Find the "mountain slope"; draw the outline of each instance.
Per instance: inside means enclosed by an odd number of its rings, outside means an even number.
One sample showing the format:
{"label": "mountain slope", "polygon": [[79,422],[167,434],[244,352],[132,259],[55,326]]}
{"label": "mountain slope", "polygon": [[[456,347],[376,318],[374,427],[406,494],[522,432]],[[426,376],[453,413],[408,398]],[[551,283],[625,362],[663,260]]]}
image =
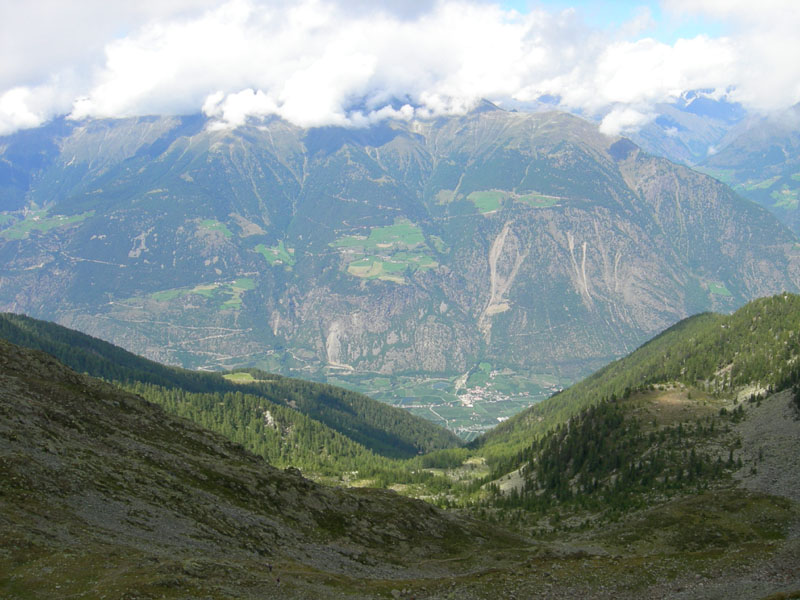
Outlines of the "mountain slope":
{"label": "mountain slope", "polygon": [[719,147],[729,133],[737,128],[747,117],[747,113],[741,105],[729,103],[726,99],[714,99],[701,90],[685,94],[675,102],[668,104],[659,104],[654,107],[657,116],[638,131],[632,134],[632,138],[647,151],[679,163],[692,166],[702,162]]}
{"label": "mountain slope", "polygon": [[464,116],[427,121],[389,122],[364,130],[329,128],[302,130],[277,120],[231,131],[209,131],[197,117],[66,123],[67,133],[54,126],[40,163],[15,159],[14,148],[38,141],[12,139],[3,147],[10,164],[30,175],[1,200],[4,223],[0,232],[0,307],[53,319],[161,361],[191,367],[257,367],[345,384],[433,419],[468,437],[631,349],[680,318],[706,309],[728,311],[754,297],[798,288],[799,276],[795,237],[765,211],[751,205],[714,180],[644,153],[626,139],[605,137],[592,124],[562,113],[520,114],[489,107]]}
{"label": "mountain slope", "polygon": [[474,443],[484,453],[508,458],[540,436],[578,414],[584,409],[605,400],[628,397],[632,391],[646,389],[655,385],[671,385],[676,382],[705,394],[727,397],[762,395],[791,387],[800,377],[797,359],[800,354],[800,295],[783,294],[750,302],[731,315],[701,314],[676,324],[626,357],[613,362],[577,384],[503,423]]}
{"label": "mountain slope", "polygon": [[755,493],[683,499],[577,535],[570,529],[534,541],[505,533],[498,523],[485,524],[383,491],[328,488],[310,483],[292,470],[277,471],[227,441],[102,382],[71,372],[47,355],[0,342],[0,594],[7,598],[120,597],[442,598],[555,597],[637,598],[648,597],[763,597],[780,592],[788,596],[798,589],[798,543],[786,531],[799,513],[784,501]]}
{"label": "mountain slope", "polygon": [[767,208],[796,233],[800,231],[800,135],[800,106],[796,106],[784,113],[751,120],[732,130],[721,144],[717,152],[699,164],[702,169],[732,186],[737,192]]}
{"label": "mountain slope", "polygon": [[[392,586],[393,578],[452,573],[475,564],[462,552],[469,547],[500,548],[516,540],[481,525],[388,492],[330,488],[310,483],[293,470],[279,471],[227,441],[102,382],[72,372],[47,355],[0,341],[0,512],[3,526],[0,535],[0,593],[5,597],[62,598],[66,595],[183,597],[209,594],[215,597],[328,597],[342,591],[362,597],[371,589],[368,578],[388,579],[376,587]],[[453,569],[430,559],[444,557],[465,561]]]}
{"label": "mountain slope", "polygon": [[[47,352],[78,371],[129,386],[146,385],[154,400],[175,390],[182,395],[206,394],[205,401],[215,406],[223,402],[236,402],[242,412],[244,405],[253,405],[254,419],[264,420],[265,411],[272,411],[285,429],[313,436],[333,434],[325,431],[328,428],[362,446],[360,449],[354,447],[344,453],[364,453],[365,449],[391,457],[411,457],[419,452],[458,445],[457,437],[427,421],[345,389],[255,372],[255,377],[244,378],[250,383],[235,383],[216,373],[195,372],[157,364],[103,341],[51,323],[35,320],[21,315],[0,314],[0,338],[31,348]],[[299,413],[317,422],[319,425],[292,415]],[[317,435],[309,432],[309,428],[317,430]],[[282,459],[292,461],[291,455]],[[238,394],[234,400],[227,397]],[[269,428],[264,433],[268,438]]]}
{"label": "mountain slope", "polygon": [[[650,583],[643,597],[716,598],[794,597],[800,590],[800,512],[800,367],[800,297],[788,294],[753,301],[732,315],[704,314],[683,321],[629,355],[560,394],[496,428],[477,443],[476,455],[485,457],[493,469],[476,501],[503,523],[513,523],[522,530],[576,544],[597,545],[614,554],[639,557],[637,576]],[[714,556],[715,565],[691,582],[667,582],[667,573],[688,568],[700,557]],[[745,539],[762,546],[762,550],[746,549]]]}

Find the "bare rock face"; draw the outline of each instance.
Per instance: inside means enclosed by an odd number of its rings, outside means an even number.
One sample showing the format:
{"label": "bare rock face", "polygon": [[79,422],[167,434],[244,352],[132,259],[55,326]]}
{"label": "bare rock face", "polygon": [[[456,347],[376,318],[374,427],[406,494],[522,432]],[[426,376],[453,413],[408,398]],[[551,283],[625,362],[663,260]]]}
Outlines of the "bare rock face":
{"label": "bare rock face", "polygon": [[[794,236],[769,215],[709,177],[644,154],[630,141],[601,135],[593,125],[560,112],[529,115],[491,110],[427,122],[390,123],[359,131],[331,128],[303,131],[276,120],[258,128],[208,132],[197,117],[99,122],[81,126],[63,125],[39,132],[49,145],[44,162],[30,167],[28,184],[0,195],[0,308],[55,320],[164,362],[205,368],[257,365],[288,373],[321,374],[463,373],[483,359],[497,367],[581,375],[634,347],[684,316],[704,310],[730,311],[753,297],[799,288],[800,274]],[[9,160],[18,137],[0,143]]]}

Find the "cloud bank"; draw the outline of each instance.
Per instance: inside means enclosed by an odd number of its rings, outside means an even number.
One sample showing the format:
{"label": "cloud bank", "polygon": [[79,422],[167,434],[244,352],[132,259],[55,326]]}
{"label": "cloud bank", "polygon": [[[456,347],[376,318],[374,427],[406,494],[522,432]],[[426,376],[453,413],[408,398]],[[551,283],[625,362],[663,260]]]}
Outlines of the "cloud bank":
{"label": "cloud bank", "polygon": [[[480,0],[443,0],[437,3],[345,0],[258,1],[254,0],[142,2],[122,13],[107,13],[98,0],[84,3],[100,15],[92,28],[80,15],[64,12],[60,28],[74,32],[60,38],[45,27],[39,34],[53,36],[44,48],[25,54],[38,40],[20,33],[20,20],[33,17],[2,12],[5,55],[21,57],[0,68],[0,135],[40,124],[58,114],[69,114],[73,119],[202,112],[214,119],[214,127],[234,127],[253,119],[275,115],[303,127],[327,125],[365,126],[385,118],[408,119],[466,112],[482,98],[525,106],[544,95],[558,98],[561,108],[600,118],[602,131],[611,134],[631,132],[655,117],[654,104],[675,100],[688,90],[711,89],[758,112],[784,108],[800,101],[800,11],[793,10],[792,2],[764,0],[754,9],[752,3],[733,0],[665,0],[662,7],[675,17],[701,15],[726,22],[730,33],[724,37],[699,36],[667,44],[636,35],[651,19],[646,9],[615,32],[586,28],[575,10],[549,12],[541,8],[525,14]],[[84,24],[75,32],[69,28],[71,19]]]}

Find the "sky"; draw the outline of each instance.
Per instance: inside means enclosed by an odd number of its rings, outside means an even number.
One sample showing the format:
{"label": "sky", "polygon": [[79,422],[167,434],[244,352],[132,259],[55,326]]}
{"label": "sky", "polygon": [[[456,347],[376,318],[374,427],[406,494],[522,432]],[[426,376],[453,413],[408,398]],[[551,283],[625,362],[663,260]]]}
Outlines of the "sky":
{"label": "sky", "polygon": [[384,119],[409,119],[467,112],[482,98],[509,108],[536,110],[542,97],[562,108],[597,120],[605,134],[631,133],[656,117],[658,103],[673,102],[692,89],[740,104],[753,113],[775,112],[800,102],[800,4],[795,0],[659,0],[639,1],[553,0],[130,0],[0,0],[0,136],[40,125],[59,115],[74,119],[126,117],[155,114],[207,114],[211,128],[234,127],[275,115],[303,127],[331,125],[363,127]]}

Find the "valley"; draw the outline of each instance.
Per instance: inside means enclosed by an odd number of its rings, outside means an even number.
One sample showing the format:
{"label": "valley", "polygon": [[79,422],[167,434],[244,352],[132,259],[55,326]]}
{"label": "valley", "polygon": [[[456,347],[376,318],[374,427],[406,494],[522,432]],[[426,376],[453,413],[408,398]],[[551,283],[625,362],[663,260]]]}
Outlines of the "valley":
{"label": "valley", "polygon": [[559,391],[571,382],[543,374],[523,375],[508,369],[501,372],[492,369],[490,363],[482,362],[469,372],[457,377],[431,379],[423,377],[407,376],[341,378],[333,374],[326,377],[329,383],[356,390],[388,404],[406,409],[413,414],[427,419],[454,432],[465,441],[471,441],[506,419]]}
{"label": "valley", "polygon": [[[220,376],[165,367],[57,325],[11,315],[0,318],[0,336],[40,347],[119,383],[114,385],[73,372],[48,355],[0,341],[0,503],[6,524],[0,537],[0,592],[10,598],[59,598],[64,594],[239,597],[402,598],[564,598],[792,598],[800,594],[800,480],[798,375],[800,296],[781,295],[752,302],[732,315],[703,314],[681,322],[619,361],[511,418],[466,446],[441,436],[421,454],[392,458],[354,452],[353,437],[371,431],[371,453],[397,450],[397,441],[385,447],[373,433],[385,405],[327,386],[297,382],[252,369]],[[484,386],[498,375],[487,362],[449,385]],[[435,431],[409,417],[416,445]],[[322,418],[346,435],[318,438]],[[349,426],[330,410],[344,402],[352,408]],[[274,453],[265,442],[282,438],[288,443]],[[251,406],[257,421],[236,421]],[[447,510],[404,497],[420,497]],[[373,425],[358,433],[363,418]],[[226,402],[233,411],[216,412]]]}
{"label": "valley", "polygon": [[0,7],[0,254],[0,600],[800,600],[800,61],[800,14],[794,2],[531,0],[297,0],[186,0],[132,3],[27,1]]}
{"label": "valley", "polygon": [[[200,116],[59,122],[36,132],[49,148],[26,179],[14,180],[0,195],[0,308],[54,321],[112,342],[162,363],[206,370],[253,368],[339,385],[365,393],[446,426],[468,440],[633,349],[679,319],[704,310],[731,311],[754,297],[800,288],[800,259],[795,236],[764,210],[741,200],[716,180],[645,153],[627,139],[601,134],[594,124],[564,113],[516,114],[485,102],[469,114],[435,120],[389,121],[361,130],[332,127],[302,129],[279,119],[231,130],[211,130]],[[25,170],[32,132],[20,132],[3,141],[3,155],[15,169]]]}

